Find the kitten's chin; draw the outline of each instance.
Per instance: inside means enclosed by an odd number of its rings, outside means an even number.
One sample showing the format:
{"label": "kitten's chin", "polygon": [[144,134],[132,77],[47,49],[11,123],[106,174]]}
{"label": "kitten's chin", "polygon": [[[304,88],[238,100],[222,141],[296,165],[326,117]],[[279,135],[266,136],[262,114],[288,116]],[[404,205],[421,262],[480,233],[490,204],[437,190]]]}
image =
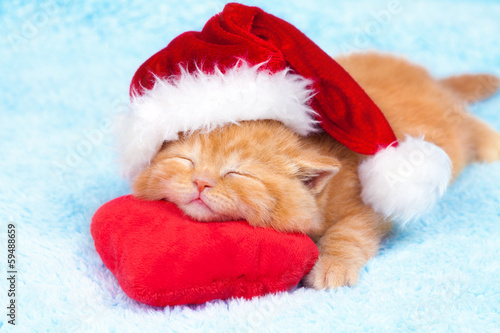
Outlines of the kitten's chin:
{"label": "kitten's chin", "polygon": [[200,200],[195,200],[187,204],[178,205],[184,213],[190,217],[198,221],[205,222],[211,222],[226,221],[235,220],[234,218],[218,213],[214,211],[203,202]]}

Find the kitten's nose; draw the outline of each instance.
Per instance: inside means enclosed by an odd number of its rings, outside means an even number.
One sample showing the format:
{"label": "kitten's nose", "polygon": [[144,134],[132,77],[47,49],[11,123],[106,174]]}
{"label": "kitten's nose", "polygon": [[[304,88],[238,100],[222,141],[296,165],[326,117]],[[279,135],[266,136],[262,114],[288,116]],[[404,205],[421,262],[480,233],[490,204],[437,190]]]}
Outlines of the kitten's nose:
{"label": "kitten's nose", "polygon": [[197,179],[195,179],[194,182],[196,185],[198,189],[199,193],[200,193],[207,187],[212,187],[212,185],[208,182],[203,180]]}

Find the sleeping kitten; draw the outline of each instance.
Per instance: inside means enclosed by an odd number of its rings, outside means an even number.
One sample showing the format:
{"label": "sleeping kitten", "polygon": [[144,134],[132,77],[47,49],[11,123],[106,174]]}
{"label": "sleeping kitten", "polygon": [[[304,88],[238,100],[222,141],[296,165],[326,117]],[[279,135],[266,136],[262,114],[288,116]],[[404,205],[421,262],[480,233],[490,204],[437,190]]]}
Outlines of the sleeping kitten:
{"label": "sleeping kitten", "polygon": [[[144,169],[134,180],[133,191],[137,197],[149,200],[165,199],[174,202],[189,216],[199,221],[220,221],[244,219],[254,226],[270,227],[282,231],[304,232],[317,242],[320,252],[319,260],[305,280],[306,284],[318,289],[352,285],[357,282],[359,271],[378,251],[382,239],[391,229],[391,223],[363,203],[360,197],[360,184],[357,173],[358,165],[364,156],[351,151],[324,133],[303,138],[275,120],[243,122],[223,127],[208,133],[199,132],[189,135],[182,135],[178,141],[165,143],[148,168]],[[452,161],[454,178],[469,163],[475,161],[490,162],[500,160],[500,134],[478,119],[466,112],[464,104],[490,97],[500,87],[500,79],[490,75],[464,75],[436,81],[423,69],[398,58],[376,54],[358,54],[337,59],[382,110],[399,139],[404,139],[405,135],[420,136],[444,149]]]}

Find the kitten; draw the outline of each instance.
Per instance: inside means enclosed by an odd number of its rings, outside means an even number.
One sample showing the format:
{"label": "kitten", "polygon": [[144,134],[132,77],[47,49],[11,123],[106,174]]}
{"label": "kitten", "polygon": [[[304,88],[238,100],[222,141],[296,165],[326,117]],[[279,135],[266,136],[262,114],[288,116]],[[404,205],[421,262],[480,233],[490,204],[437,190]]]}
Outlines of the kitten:
{"label": "kitten", "polygon": [[[381,241],[391,229],[391,223],[362,202],[360,195],[360,184],[357,173],[359,163],[365,157],[349,150],[325,133],[303,137],[296,134],[276,120],[243,122],[223,127],[208,133],[200,132],[181,136],[179,140],[165,143],[149,166],[136,177],[133,184],[133,192],[137,197],[149,200],[165,199],[174,202],[189,216],[199,221],[222,221],[243,219],[255,226],[270,227],[280,231],[290,231],[306,233],[317,242],[320,252],[319,260],[305,279],[306,284],[318,289],[352,285],[357,282],[359,271],[378,251]],[[370,53],[346,56],[337,60],[365,90],[383,112],[399,139],[404,139],[406,135],[421,136],[443,148],[452,160],[454,178],[470,162],[479,161],[492,162],[500,159],[500,134],[465,110],[465,104],[487,98],[496,92],[500,85],[500,79],[490,75],[465,75],[439,80],[433,79],[426,70],[395,57]]]}

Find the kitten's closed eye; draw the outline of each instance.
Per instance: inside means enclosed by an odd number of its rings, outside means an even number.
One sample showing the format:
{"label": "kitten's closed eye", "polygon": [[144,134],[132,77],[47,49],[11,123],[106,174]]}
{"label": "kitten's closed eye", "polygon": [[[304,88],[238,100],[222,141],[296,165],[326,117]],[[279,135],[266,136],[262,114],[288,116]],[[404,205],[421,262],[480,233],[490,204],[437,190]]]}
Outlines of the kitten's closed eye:
{"label": "kitten's closed eye", "polygon": [[195,166],[194,162],[190,159],[186,157],[178,156],[174,156],[176,157],[172,157],[169,159],[173,159],[182,163],[189,167],[193,167]]}
{"label": "kitten's closed eye", "polygon": [[256,178],[255,177],[247,173],[239,171],[237,171],[231,170],[233,171],[229,171],[225,173],[224,173],[223,177],[230,176],[240,176],[252,178]]}
{"label": "kitten's closed eye", "polygon": [[172,194],[178,192],[179,188],[173,185],[184,181],[183,179],[194,172],[194,162],[190,158],[183,156],[166,156],[164,155],[152,162],[150,166],[137,175],[132,186],[134,194],[140,198],[148,200],[157,200],[168,199]]}

